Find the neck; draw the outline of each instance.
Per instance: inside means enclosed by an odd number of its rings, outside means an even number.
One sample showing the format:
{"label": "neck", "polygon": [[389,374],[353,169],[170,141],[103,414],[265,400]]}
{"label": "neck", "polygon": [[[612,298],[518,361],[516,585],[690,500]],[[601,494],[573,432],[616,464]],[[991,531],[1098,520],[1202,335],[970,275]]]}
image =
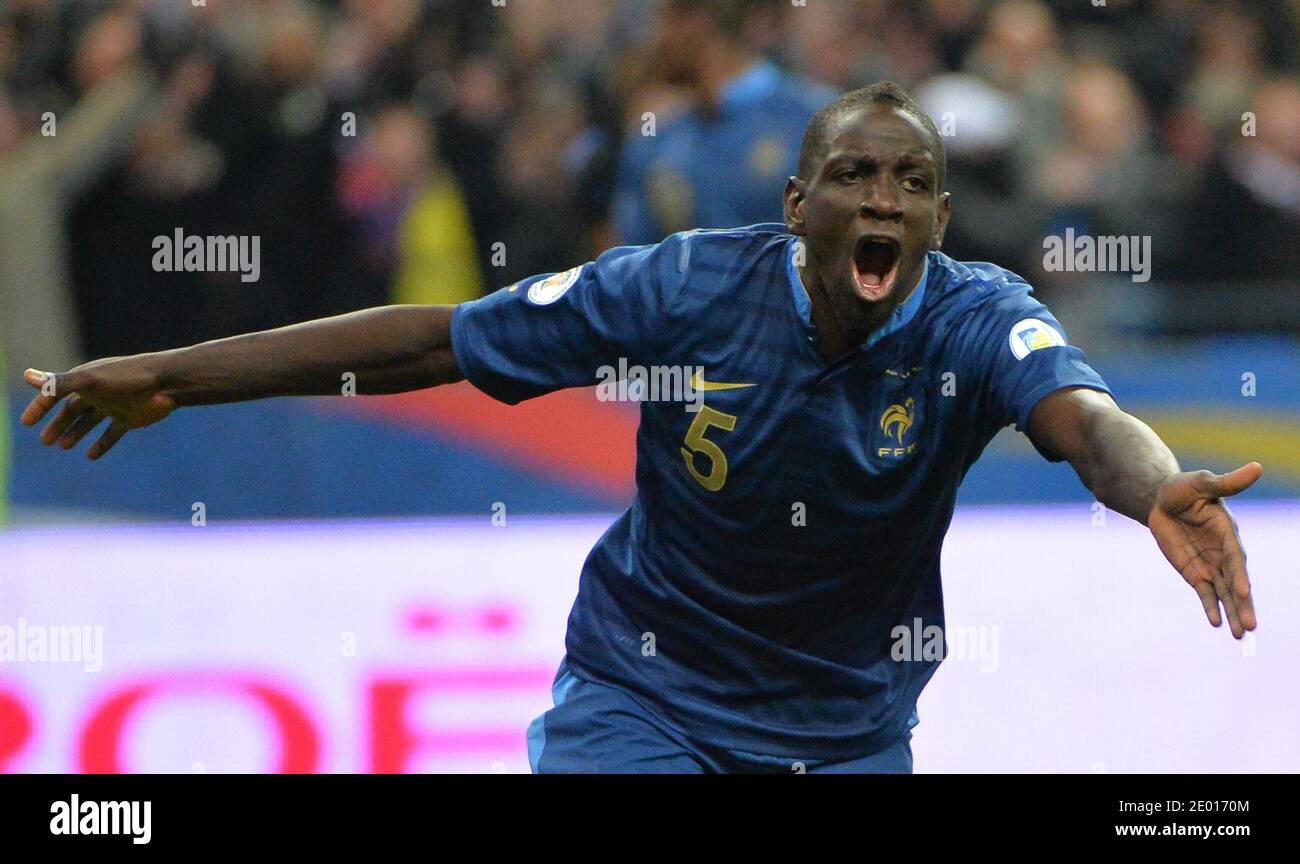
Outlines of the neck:
{"label": "neck", "polygon": [[844,307],[834,301],[828,288],[806,264],[797,267],[810,299],[812,321],[817,333],[817,349],[827,362],[833,362],[861,346],[887,322],[896,309],[906,302],[919,285],[922,271],[907,290],[898,292],[888,300],[875,304],[866,304],[856,300]]}

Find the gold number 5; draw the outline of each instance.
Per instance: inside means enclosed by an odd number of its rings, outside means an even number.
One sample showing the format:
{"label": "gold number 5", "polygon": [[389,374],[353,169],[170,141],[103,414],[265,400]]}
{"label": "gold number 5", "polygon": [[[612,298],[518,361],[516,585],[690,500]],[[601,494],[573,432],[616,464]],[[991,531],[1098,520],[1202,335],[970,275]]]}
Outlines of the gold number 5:
{"label": "gold number 5", "polygon": [[[715,426],[729,432],[735,429],[737,417],[713,409],[702,405],[686,434],[685,446],[680,449],[687,468],[692,477],[710,492],[718,492],[724,485],[727,478],[728,468],[725,454],[717,444],[703,437],[709,428]],[[711,467],[707,475],[702,474],[696,469],[693,459],[694,454],[702,454],[710,459]]]}

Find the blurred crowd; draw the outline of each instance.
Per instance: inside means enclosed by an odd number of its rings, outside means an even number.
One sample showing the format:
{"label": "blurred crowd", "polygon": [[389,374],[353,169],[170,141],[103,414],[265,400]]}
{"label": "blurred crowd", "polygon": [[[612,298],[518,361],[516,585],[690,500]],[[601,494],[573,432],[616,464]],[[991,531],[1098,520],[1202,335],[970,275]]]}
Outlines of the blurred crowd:
{"label": "blurred crowd", "polygon": [[[1227,285],[1222,324],[1253,285],[1291,284],[1300,261],[1300,85],[1297,80],[1299,2],[1277,0],[897,0],[202,0],[0,0],[0,307],[11,381],[22,364],[59,368],[86,358],[162,348],[388,302],[459,302],[532,274],[564,269],[622,241],[646,242],[699,219],[781,220],[780,193],[798,152],[782,134],[748,141],[744,117],[715,150],[705,144],[733,106],[785,93],[779,114],[796,134],[819,101],[879,79],[896,80],[916,96],[945,131],[954,214],[944,251],[962,260],[993,260],[1068,300],[1073,274],[1043,273],[1043,237],[1072,227],[1082,234],[1151,236],[1156,284]],[[261,279],[251,284],[228,272],[155,272],[152,241],[181,228],[190,235],[259,235]],[[740,167],[770,181],[770,191],[718,211]],[[671,171],[673,135],[684,136],[675,156],[692,170]],[[1124,277],[1119,293],[1140,289]]]}

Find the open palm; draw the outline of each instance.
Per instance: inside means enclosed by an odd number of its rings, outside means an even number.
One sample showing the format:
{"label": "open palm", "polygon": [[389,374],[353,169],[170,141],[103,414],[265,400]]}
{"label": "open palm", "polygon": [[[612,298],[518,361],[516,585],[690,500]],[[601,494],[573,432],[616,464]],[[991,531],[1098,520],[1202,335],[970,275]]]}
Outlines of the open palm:
{"label": "open palm", "polygon": [[1206,470],[1174,474],[1160,486],[1156,502],[1148,518],[1148,526],[1164,555],[1199,595],[1209,621],[1215,628],[1222,624],[1220,605],[1227,616],[1233,636],[1240,639],[1246,631],[1256,629],[1256,620],[1246,566],[1246,557],[1235,522],[1222,499],[1241,492],[1257,481],[1262,474],[1260,463],[1252,462],[1227,474],[1218,475]]}

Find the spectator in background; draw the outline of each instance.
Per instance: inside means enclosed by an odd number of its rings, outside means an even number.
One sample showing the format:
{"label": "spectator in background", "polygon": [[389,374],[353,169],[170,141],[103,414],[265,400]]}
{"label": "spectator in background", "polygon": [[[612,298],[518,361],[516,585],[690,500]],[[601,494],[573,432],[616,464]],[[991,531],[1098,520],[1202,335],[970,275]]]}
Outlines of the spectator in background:
{"label": "spectator in background", "polygon": [[481,296],[483,285],[467,210],[456,181],[434,157],[433,134],[425,120],[410,106],[396,104],[380,109],[362,150],[346,165],[341,182],[342,198],[361,239],[367,278],[382,284],[391,283],[388,302],[418,304],[455,304]]}
{"label": "spectator in background", "polygon": [[[1046,154],[1031,176],[1035,197],[1042,203],[1037,248],[1030,248],[1026,271],[1044,296],[1071,325],[1074,337],[1094,350],[1106,348],[1108,338],[1122,339],[1124,325],[1142,326],[1154,311],[1147,306],[1143,283],[1134,283],[1132,275],[1142,269],[1146,279],[1163,279],[1173,252],[1181,246],[1171,217],[1180,185],[1154,150],[1144,104],[1132,82],[1117,68],[1096,62],[1078,65],[1068,77],[1062,104],[1066,130],[1059,143]],[[1131,259],[1128,271],[1120,272],[1112,268],[1100,272],[1043,271],[1042,238],[1048,235],[1064,236],[1070,228],[1076,237],[1138,237],[1136,251],[1148,249],[1151,254],[1140,266]]]}
{"label": "spectator in background", "polygon": [[[685,89],[692,100],[688,109],[676,118],[651,117],[655,129],[636,128],[630,133],[620,166],[613,218],[622,241],[629,244],[653,243],[676,231],[692,228],[722,228],[783,219],[780,192],[784,179],[794,173],[803,129],[813,114],[835,97],[830,91],[792,77],[745,47],[746,4],[739,0],[664,0],[660,8],[654,50],[654,71],[668,83]],[[630,111],[635,118],[638,106],[634,102]]]}
{"label": "spectator in background", "polygon": [[491,245],[498,240],[511,217],[499,178],[501,139],[508,122],[511,108],[505,69],[498,57],[491,53],[466,55],[450,74],[448,104],[438,119],[440,156],[460,182],[478,247],[480,273],[492,273]]}
{"label": "spectator in background", "polygon": [[[513,105],[495,166],[506,217],[497,224],[506,236],[492,236],[491,241],[506,240],[511,251],[504,272],[495,260],[486,269],[495,285],[531,274],[569,268],[575,260],[591,259],[617,243],[608,221],[624,124],[620,110],[645,65],[639,50],[654,18],[654,4],[638,0],[607,0],[601,3],[572,3],[558,16],[545,3],[515,6],[512,13],[503,17],[503,39],[514,83]],[[538,196],[528,187],[536,178],[546,193]],[[560,211],[567,215],[560,223],[553,216]],[[539,231],[537,225],[547,225],[551,230]]]}
{"label": "spectator in background", "polygon": [[1058,26],[1050,10],[1040,0],[1004,0],[992,8],[981,36],[967,56],[963,70],[988,81],[1016,100],[1021,120],[1018,148],[1022,171],[1039,162],[1062,138],[1062,124],[1059,109],[1066,80],[1071,67]]}
{"label": "spectator in background", "polygon": [[427,4],[419,0],[345,0],[341,4],[343,13],[329,40],[321,61],[327,67],[325,76],[336,94],[363,110],[370,111],[392,100],[411,98],[429,71],[429,53],[425,40],[427,21],[422,13]]}
{"label": "spectator in background", "polygon": [[[531,85],[522,110],[513,118],[503,138],[498,171],[510,213],[503,235],[505,261],[497,260],[489,275],[496,288],[533,274],[564,269],[590,257],[585,245],[578,197],[582,155],[575,145],[587,124],[582,104],[562,80],[544,77]],[[547,231],[537,231],[539,225],[547,225]]]}
{"label": "spectator in background", "polygon": [[0,41],[9,45],[8,50],[0,44],[0,52],[13,51],[8,61],[0,55],[0,62],[15,102],[22,102],[27,96],[49,103],[55,95],[68,89],[67,58],[74,39],[74,17],[85,10],[75,10],[71,4],[54,0],[14,0],[10,6],[0,2],[0,27],[3,31]]}
{"label": "spectator in background", "polygon": [[[134,132],[153,111],[149,100],[158,94],[153,80],[139,62],[140,24],[130,11],[109,11],[96,18],[78,42],[74,74],[82,98],[69,110],[41,109],[22,119],[9,98],[0,90],[0,299],[2,339],[6,353],[6,385],[25,368],[17,364],[50,363],[66,369],[81,362],[83,356],[69,271],[70,246],[65,224],[75,197],[97,180],[126,149]],[[180,90],[172,90],[171,102],[184,98]]]}
{"label": "spectator in background", "polygon": [[[788,15],[790,36],[787,48],[792,66],[838,93],[845,92],[878,80],[910,80],[892,65],[883,41],[882,20],[865,20],[861,6],[848,0],[825,0],[798,9],[796,14]],[[917,39],[920,33],[915,32],[908,38]]]}
{"label": "spectator in background", "polygon": [[1258,280],[1285,280],[1293,283],[1300,271],[1300,82],[1293,76],[1272,80],[1257,91],[1251,104],[1255,127],[1253,135],[1243,135],[1242,125],[1235,128],[1204,177],[1196,185],[1197,193],[1189,210],[1191,224],[1185,250],[1186,269],[1178,275],[1190,281],[1227,280],[1238,284]]}
{"label": "spectator in background", "polygon": [[[66,111],[52,88],[35,87],[31,96],[30,117],[24,117],[0,83],[0,529],[7,525],[10,462],[8,402],[9,375],[19,376],[24,365],[44,356],[66,368],[82,360],[68,261],[69,245],[65,223],[73,198],[95,180],[125,148],[133,131],[149,113],[150,98],[159,94],[155,82],[138,61],[140,31],[138,19],[128,11],[108,11],[95,19],[78,42],[73,75],[82,98]],[[32,16],[19,21],[33,38],[30,53],[16,57],[17,40],[9,26],[0,27],[0,74],[15,70],[14,81],[40,80],[32,64],[52,62],[56,44],[50,36],[60,18],[53,4],[28,2],[19,10]],[[185,94],[176,82],[162,94],[164,110],[170,110]]]}
{"label": "spectator in background", "polygon": [[1046,206],[1046,229],[1055,232],[1073,225],[1077,234],[1152,236],[1157,250],[1172,236],[1166,215],[1170,213],[1175,178],[1167,175],[1154,148],[1144,104],[1131,81],[1120,70],[1102,63],[1080,64],[1071,73],[1063,93],[1062,111],[1066,126],[1065,135],[1043,156],[1032,178],[1037,196]]}
{"label": "spectator in background", "polygon": [[189,122],[194,103],[202,99],[213,85],[213,68],[205,61],[196,60],[194,84],[201,93],[191,91],[184,108],[147,116],[115,169],[80,196],[68,217],[70,258],[85,351],[88,356],[109,356],[143,350],[158,350],[184,344],[187,338],[204,338],[211,331],[205,318],[212,310],[203,304],[204,273],[155,273],[152,267],[154,237],[171,235],[178,226],[190,234],[206,234],[206,223],[196,217],[211,208],[206,197],[222,175],[225,165],[221,150],[194,133]]}
{"label": "spectator in background", "polygon": [[[567,6],[534,2],[497,6],[477,0],[261,0],[245,3],[0,1],[0,89],[11,96],[0,117],[22,125],[0,148],[0,329],[10,329],[8,354],[48,358],[131,353],[378,304],[393,297],[447,297],[570,266],[620,242],[652,242],[679,228],[781,220],[780,185],[793,166],[805,117],[835,95],[778,70],[773,60],[840,91],[890,77],[923,94],[946,92],[932,114],[954,113],[948,184],[960,201],[945,244],[959,257],[1005,262],[1040,284],[1094,304],[1079,276],[1037,273],[1044,234],[1065,229],[1154,235],[1156,278],[1247,280],[1294,273],[1289,144],[1278,133],[1290,117],[1284,81],[1258,90],[1258,139],[1241,138],[1241,114],[1261,82],[1295,69],[1295,2],[1284,0],[1114,0],[1102,8],[1069,0],[820,0],[800,7],[783,0],[581,0]],[[192,234],[256,234],[262,238],[262,281],[250,287],[226,274],[152,272],[150,242],[180,226]],[[170,112],[146,95],[134,111],[108,104],[106,83],[127,69],[179,99]],[[44,110],[58,115],[59,138],[32,137]],[[362,139],[340,134],[344,111],[355,115]],[[106,134],[77,133],[78,118],[97,119]],[[1260,230],[1227,243],[1212,242],[1255,223]],[[655,136],[641,135],[646,111],[656,116]],[[84,322],[79,346],[69,291]],[[1243,215],[1228,221],[1215,216],[1218,205]],[[1249,266],[1230,253],[1249,248]]]}
{"label": "spectator in background", "polygon": [[1017,160],[1016,146],[1023,121],[1018,103],[990,83],[961,73],[933,77],[916,90],[916,99],[937,122],[946,139],[947,167],[945,188],[953,197],[954,205],[944,241],[944,251],[958,260],[1000,262],[1019,267],[1026,251],[1039,243],[1038,226],[1031,217],[1035,206]]}
{"label": "spectator in background", "polygon": [[[319,61],[324,33],[316,7],[297,0],[195,11],[186,25],[210,66],[211,86],[184,111],[151,121],[136,139],[126,162],[82,200],[72,215],[74,264],[88,352],[96,356],[151,350],[285,324],[384,302],[384,287],[356,279],[353,249],[337,199],[337,148],[342,138],[343,112],[322,90]],[[190,235],[259,237],[260,279],[246,283],[236,271],[155,272],[152,265],[152,240],[179,229]],[[102,258],[103,249],[122,251]]]}
{"label": "spectator in background", "polygon": [[961,66],[962,60],[970,49],[979,32],[979,26],[983,12],[983,0],[932,0],[927,5],[928,14],[926,24],[932,32],[940,65],[946,70],[958,70]]}
{"label": "spectator in background", "polygon": [[1229,4],[1219,8],[1210,8],[1198,23],[1195,52],[1196,63],[1184,88],[1184,97],[1191,108],[1216,132],[1228,131],[1238,125],[1243,107],[1265,76],[1261,24],[1244,10]]}
{"label": "spectator in background", "polygon": [[338,198],[339,152],[343,142],[344,111],[351,106],[332,100],[322,84],[321,66],[327,35],[320,13],[304,0],[279,0],[262,11],[249,55],[256,61],[243,78],[229,77],[226,82],[244,90],[242,96],[208,102],[197,110],[193,123],[196,133],[223,149],[226,167],[208,213],[212,233],[237,233],[261,236],[262,276],[252,291],[234,277],[207,280],[204,293],[221,307],[210,312],[214,322],[227,315],[213,335],[292,323],[306,317],[335,314],[385,301],[384,285],[358,281],[355,271],[355,251]]}

